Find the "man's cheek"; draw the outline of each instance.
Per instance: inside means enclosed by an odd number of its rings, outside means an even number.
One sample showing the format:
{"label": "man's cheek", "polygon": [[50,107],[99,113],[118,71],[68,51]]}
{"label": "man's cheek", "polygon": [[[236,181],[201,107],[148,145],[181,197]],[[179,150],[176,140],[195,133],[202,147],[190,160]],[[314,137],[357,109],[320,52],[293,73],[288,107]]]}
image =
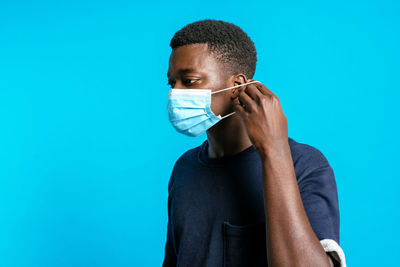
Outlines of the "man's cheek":
{"label": "man's cheek", "polygon": [[214,114],[218,116],[219,115],[225,115],[227,108],[228,110],[229,104],[229,100],[222,97],[213,97],[211,104],[211,108]]}

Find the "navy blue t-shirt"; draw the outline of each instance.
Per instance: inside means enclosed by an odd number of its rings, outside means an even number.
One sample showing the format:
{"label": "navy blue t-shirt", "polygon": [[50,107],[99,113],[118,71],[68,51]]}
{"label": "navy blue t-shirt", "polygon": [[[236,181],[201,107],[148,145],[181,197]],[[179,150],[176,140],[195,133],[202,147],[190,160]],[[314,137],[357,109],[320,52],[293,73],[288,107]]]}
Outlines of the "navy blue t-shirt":
{"label": "navy blue t-shirt", "polygon": [[[203,144],[184,153],[176,162],[171,175],[168,186],[168,215],[167,236],[163,266],[188,266],[192,267],[221,266],[267,266],[265,222],[265,215],[262,182],[262,169],[260,157],[253,145],[235,155],[218,158],[209,158],[207,153],[208,145],[207,139]],[[289,138],[289,143],[297,180],[304,207],[312,227],[319,240],[326,239],[334,239],[339,245],[339,214],[337,189],[333,171],[324,155],[317,149],[309,145],[299,143]]]}

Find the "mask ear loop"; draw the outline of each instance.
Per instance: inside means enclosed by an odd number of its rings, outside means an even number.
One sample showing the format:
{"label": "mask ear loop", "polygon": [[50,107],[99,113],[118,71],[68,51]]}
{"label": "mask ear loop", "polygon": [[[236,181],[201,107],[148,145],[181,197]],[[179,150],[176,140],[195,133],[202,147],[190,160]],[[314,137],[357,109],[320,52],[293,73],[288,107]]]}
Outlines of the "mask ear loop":
{"label": "mask ear loop", "polygon": [[228,90],[230,90],[234,88],[240,87],[246,85],[258,82],[259,84],[260,82],[255,80],[253,81],[239,85],[234,86],[227,88],[219,90],[212,92],[210,93],[213,94],[221,92]]}
{"label": "mask ear loop", "polygon": [[226,118],[236,113],[237,112],[234,112],[230,113],[226,115],[221,117],[221,120]]}
{"label": "mask ear loop", "polygon": [[[252,81],[250,82],[239,85],[227,88],[212,92],[211,94],[218,93],[223,91],[230,90],[234,88],[240,87],[245,85],[255,83],[260,81]],[[221,117],[221,120],[230,116],[236,113],[235,111],[233,112],[232,112],[226,115]]]}

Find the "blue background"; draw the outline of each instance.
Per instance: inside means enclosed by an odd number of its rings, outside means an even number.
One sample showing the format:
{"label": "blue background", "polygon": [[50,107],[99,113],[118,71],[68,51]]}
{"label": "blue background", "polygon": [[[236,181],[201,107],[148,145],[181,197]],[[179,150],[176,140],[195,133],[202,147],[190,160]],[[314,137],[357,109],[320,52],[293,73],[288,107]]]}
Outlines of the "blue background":
{"label": "blue background", "polygon": [[236,24],[246,31],[255,43],[259,59],[255,77],[279,96],[289,123],[289,136],[299,142],[309,144],[319,149],[327,158],[334,170],[338,187],[341,218],[341,243],[349,266],[398,266],[399,234],[398,228],[399,212],[399,104],[399,1],[232,1],[160,2],[108,1],[0,1],[0,266],[160,266],[163,260],[167,218],[167,183],[175,160],[186,150],[202,143],[206,136],[191,138],[176,133],[168,122],[166,108],[168,90],[166,75],[170,53],[169,42],[175,32],[188,23],[205,18],[222,19]]}

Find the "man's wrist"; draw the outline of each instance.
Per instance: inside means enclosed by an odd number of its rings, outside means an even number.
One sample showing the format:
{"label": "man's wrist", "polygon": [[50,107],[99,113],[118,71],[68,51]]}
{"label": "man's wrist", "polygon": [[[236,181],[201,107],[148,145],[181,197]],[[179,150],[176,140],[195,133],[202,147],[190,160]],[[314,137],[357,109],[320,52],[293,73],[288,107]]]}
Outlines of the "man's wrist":
{"label": "man's wrist", "polygon": [[277,141],[270,144],[265,144],[258,147],[257,149],[262,159],[266,159],[272,157],[278,156],[282,156],[288,153],[290,153],[290,147],[288,142],[287,140],[285,141]]}

